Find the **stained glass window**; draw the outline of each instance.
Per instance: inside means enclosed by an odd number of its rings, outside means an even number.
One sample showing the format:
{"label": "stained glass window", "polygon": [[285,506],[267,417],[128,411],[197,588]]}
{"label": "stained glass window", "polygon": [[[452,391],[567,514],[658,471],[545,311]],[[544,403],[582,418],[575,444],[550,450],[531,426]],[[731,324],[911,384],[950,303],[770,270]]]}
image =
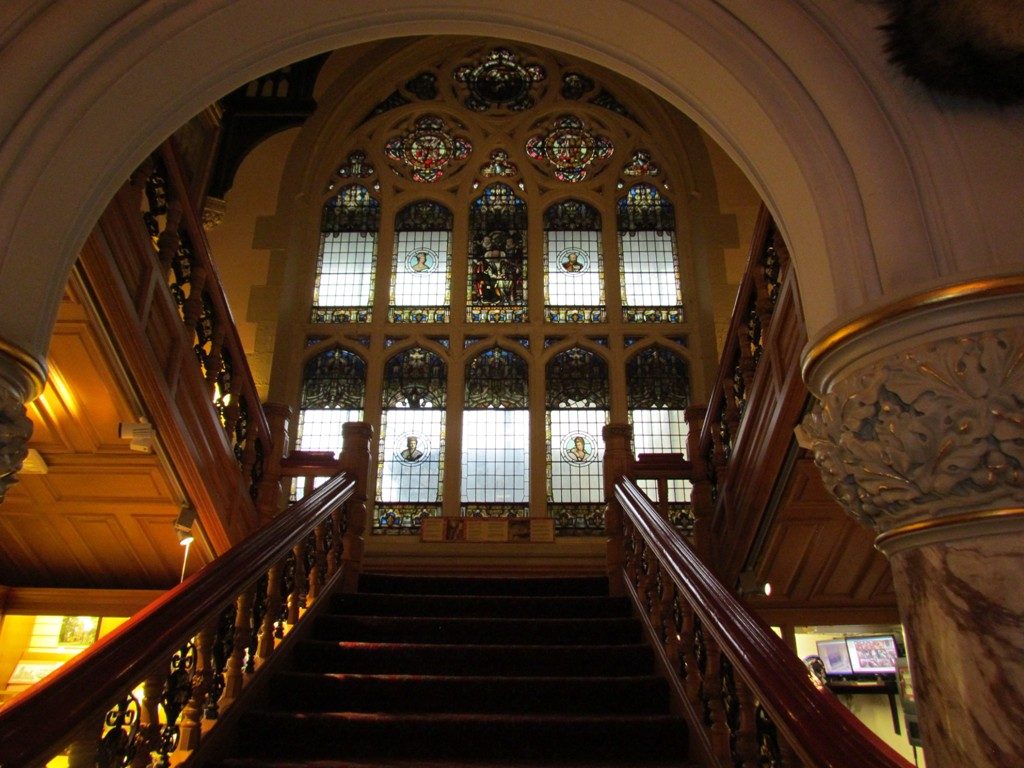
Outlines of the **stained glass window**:
{"label": "stained glass window", "polygon": [[358,355],[340,347],[332,347],[311,358],[305,365],[298,417],[296,448],[305,451],[330,451],[336,453],[343,449],[342,428],[345,423],[363,420],[366,379],[366,362]]}
{"label": "stained glass window", "polygon": [[647,184],[636,184],[617,203],[617,219],[620,249],[620,265],[624,319],[630,322],[682,322],[684,318],[680,306],[682,301],[676,250],[674,211],[672,204],[661,196],[654,186]]}
{"label": "stained glass window", "polygon": [[474,513],[482,512],[480,504],[500,504],[502,514],[526,515],[529,492],[529,444],[528,367],[526,361],[513,352],[497,347],[492,347],[471,358],[466,365],[465,379],[466,383],[462,439],[462,482],[461,497],[464,509],[469,505],[475,506]]}
{"label": "stained glass window", "polygon": [[324,204],[321,225],[320,252],[318,257],[314,290],[311,323],[369,322],[376,262],[379,221],[379,203],[364,186],[350,185]]}
{"label": "stained glass window", "polygon": [[412,128],[402,135],[389,140],[385,146],[385,154],[388,158],[405,166],[409,171],[412,179],[417,182],[430,183],[440,179],[452,163],[465,160],[469,155],[473,147],[467,138],[455,135],[447,126],[442,118],[432,115],[426,115],[416,120]]}
{"label": "stained glass window", "polygon": [[[627,403],[633,428],[634,451],[638,455],[642,453],[680,453],[686,456],[688,428],[685,418],[685,409],[688,405],[690,388],[688,364],[683,357],[664,347],[654,345],[641,350],[627,361]],[[688,481],[672,480],[669,484],[669,502],[685,502],[689,500],[690,485]],[[656,499],[656,481],[643,481],[638,485]]]}
{"label": "stained glass window", "polygon": [[613,153],[613,144],[607,137],[593,133],[578,117],[567,115],[556,119],[546,133],[536,135],[528,139],[526,146],[527,154],[539,163],[550,167],[556,179],[566,182],[579,182],[586,178],[588,171],[595,162],[607,160]]}
{"label": "stained glass window", "polygon": [[542,82],[547,75],[541,65],[520,63],[518,55],[507,49],[499,48],[491,51],[475,64],[460,66],[453,71],[453,79],[458,83],[464,84],[468,92],[463,102],[466,107],[475,111],[485,111],[490,108],[504,108],[513,111],[522,111],[534,105],[534,99],[531,93],[534,84]]}
{"label": "stained glass window", "polygon": [[447,207],[432,201],[421,201],[407,206],[397,214],[395,224],[395,243],[389,318],[391,322],[445,322],[449,320],[452,213]]}
{"label": "stained glass window", "polygon": [[380,453],[375,524],[381,528],[410,530],[418,528],[422,516],[440,514],[442,483],[447,365],[437,354],[418,346],[398,353],[386,362],[383,381],[381,434],[379,443]]}
{"label": "stained glass window", "polygon": [[582,530],[603,528],[603,481],[602,470],[603,448],[602,429],[608,421],[610,403],[607,363],[599,354],[576,346],[555,355],[546,366],[545,377],[548,459],[548,491],[549,513],[555,518],[558,530],[570,533]]}
{"label": "stained glass window", "polygon": [[527,214],[526,205],[507,185],[498,183],[490,186],[471,204],[467,314],[470,322],[523,322],[526,318],[526,243]]}
{"label": "stained glass window", "polygon": [[545,319],[549,322],[603,322],[607,319],[604,303],[603,276],[603,260],[601,242],[601,218],[599,212],[588,204],[575,200],[565,200],[549,207],[544,213],[545,245]]}

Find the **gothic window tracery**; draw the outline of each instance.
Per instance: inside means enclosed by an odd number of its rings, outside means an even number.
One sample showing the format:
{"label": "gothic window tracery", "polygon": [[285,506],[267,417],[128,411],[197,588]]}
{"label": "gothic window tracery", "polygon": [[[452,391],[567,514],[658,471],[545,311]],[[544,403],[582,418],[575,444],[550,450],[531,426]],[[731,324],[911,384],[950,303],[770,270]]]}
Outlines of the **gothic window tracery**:
{"label": "gothic window tracery", "polygon": [[[299,443],[303,449],[340,450],[340,423],[365,417],[374,427],[378,488],[371,505],[374,533],[410,533],[426,514],[555,516],[560,534],[600,534],[603,520],[600,468],[601,426],[631,418],[638,431],[637,450],[680,443],[681,409],[658,402],[648,382],[613,409],[608,391],[631,392],[628,382],[655,370],[651,343],[686,334],[674,208],[666,184],[679,172],[671,152],[643,131],[636,106],[610,94],[625,95],[588,67],[512,47],[491,45],[422,60],[358,106],[354,115],[370,114],[353,129],[318,183],[331,191],[323,209],[310,322],[298,332],[321,352],[305,365],[301,395]],[[372,391],[371,403],[333,395],[358,389],[310,370],[315,360],[319,367],[358,372],[360,399]],[[450,499],[443,499],[445,443],[449,450]],[[461,413],[450,414],[445,405],[462,400]],[[543,391],[527,397],[530,377]]]}

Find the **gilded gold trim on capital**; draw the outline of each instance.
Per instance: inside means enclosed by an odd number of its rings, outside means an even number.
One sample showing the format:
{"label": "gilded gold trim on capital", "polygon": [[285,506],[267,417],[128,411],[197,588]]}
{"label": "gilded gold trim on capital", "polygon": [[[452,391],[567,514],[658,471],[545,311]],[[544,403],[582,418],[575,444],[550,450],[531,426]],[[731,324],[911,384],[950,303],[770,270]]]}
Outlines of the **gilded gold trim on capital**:
{"label": "gilded gold trim on capital", "polygon": [[920,532],[985,521],[1012,519],[1016,517],[1024,518],[1024,508],[1017,507],[1011,508],[983,510],[962,514],[939,517],[907,524],[886,531],[877,536],[874,543],[877,549],[882,549],[882,545],[900,537]]}
{"label": "gilded gold trim on capital", "polygon": [[19,346],[0,338],[0,354],[7,357],[24,372],[31,386],[25,401],[32,401],[41,394],[46,384],[47,374],[45,362],[39,360]]}
{"label": "gilded gold trim on capital", "polygon": [[802,362],[801,369],[804,380],[808,382],[810,372],[826,354],[855,337],[881,325],[922,309],[973,298],[994,297],[1019,293],[1024,294],[1024,275],[1007,276],[979,279],[936,288],[906,297],[869,313],[827,333],[811,345]]}

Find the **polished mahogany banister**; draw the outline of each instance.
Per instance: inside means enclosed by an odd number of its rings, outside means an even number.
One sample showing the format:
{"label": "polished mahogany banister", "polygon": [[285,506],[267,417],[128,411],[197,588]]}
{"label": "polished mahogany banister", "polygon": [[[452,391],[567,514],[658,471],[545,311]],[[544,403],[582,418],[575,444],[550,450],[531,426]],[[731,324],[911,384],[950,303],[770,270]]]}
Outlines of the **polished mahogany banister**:
{"label": "polished mahogany banister", "polygon": [[682,689],[692,729],[705,728],[696,737],[710,763],[721,768],[739,766],[746,768],[768,765],[784,768],[907,768],[911,765],[873,734],[829,692],[815,687],[805,667],[786,644],[735,598],[631,481],[620,476],[611,501],[621,522],[623,579],[659,641],[660,650]]}
{"label": "polished mahogany banister", "polygon": [[[335,551],[316,549],[328,561],[315,564],[326,571],[319,578],[325,588],[328,576],[342,577],[342,531],[346,550],[355,545],[351,538],[362,535],[362,494],[366,480],[359,481],[355,473],[341,473],[173,589],[37,685],[0,709],[0,767],[13,768],[42,765],[77,738],[82,729],[92,730],[86,741],[98,742],[103,725],[125,726],[111,721],[113,709],[136,685],[162,667],[177,651],[240,595],[298,549],[315,530],[321,543],[321,526],[329,524]],[[252,630],[253,639],[260,627],[240,610],[237,625],[232,615],[229,634]],[[345,504],[353,504],[351,525],[338,524]],[[264,623],[261,643],[275,642],[267,635],[274,627]],[[248,650],[250,657],[256,655],[255,640]],[[293,624],[299,607],[288,619]],[[205,704],[201,699],[196,707],[201,711]],[[235,646],[236,657],[243,650]],[[199,666],[196,671],[210,673]]]}

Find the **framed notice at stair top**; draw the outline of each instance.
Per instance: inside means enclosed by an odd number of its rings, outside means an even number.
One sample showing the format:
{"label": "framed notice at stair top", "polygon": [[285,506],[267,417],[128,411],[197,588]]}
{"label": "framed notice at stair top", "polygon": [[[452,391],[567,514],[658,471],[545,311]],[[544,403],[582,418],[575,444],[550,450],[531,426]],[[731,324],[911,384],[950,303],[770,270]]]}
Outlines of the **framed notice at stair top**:
{"label": "framed notice at stair top", "polygon": [[438,543],[447,542],[485,543],[554,542],[555,527],[553,518],[484,518],[462,517],[430,517],[422,520],[420,531],[421,541]]}

